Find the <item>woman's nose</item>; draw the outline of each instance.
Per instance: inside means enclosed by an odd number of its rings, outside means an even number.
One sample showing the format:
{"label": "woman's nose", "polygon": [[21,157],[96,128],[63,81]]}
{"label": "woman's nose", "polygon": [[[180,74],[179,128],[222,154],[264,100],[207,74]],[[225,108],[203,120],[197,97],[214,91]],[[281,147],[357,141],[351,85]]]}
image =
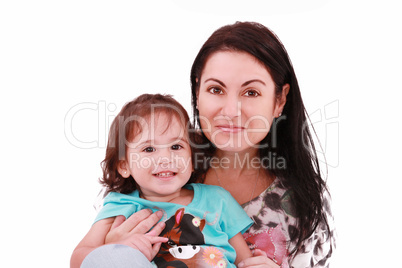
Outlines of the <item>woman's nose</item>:
{"label": "woman's nose", "polygon": [[227,96],[227,97],[222,107],[222,115],[230,118],[234,118],[240,116],[241,114],[241,101],[236,97],[238,96]]}

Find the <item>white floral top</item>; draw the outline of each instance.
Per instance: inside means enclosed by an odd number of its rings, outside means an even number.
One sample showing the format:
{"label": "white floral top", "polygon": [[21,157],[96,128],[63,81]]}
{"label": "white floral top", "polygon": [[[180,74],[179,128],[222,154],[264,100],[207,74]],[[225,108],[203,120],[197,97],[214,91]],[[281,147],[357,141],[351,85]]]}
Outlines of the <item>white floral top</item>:
{"label": "white floral top", "polygon": [[[264,192],[243,206],[248,215],[253,219],[254,223],[244,235],[244,237],[252,250],[258,248],[266,252],[268,257],[275,261],[279,265],[283,268],[293,267],[298,268],[314,267],[318,268],[325,267],[329,267],[330,259],[335,247],[335,230],[333,220],[333,216],[330,207],[330,199],[327,193],[324,196],[324,208],[327,215],[327,219],[330,231],[323,222],[318,225],[315,231],[309,239],[305,240],[302,248],[293,259],[288,256],[290,251],[294,248],[295,244],[290,242],[290,234],[296,227],[296,220],[293,215],[294,209],[290,201],[290,191],[283,186],[278,177]],[[332,234],[329,239],[328,233]]]}

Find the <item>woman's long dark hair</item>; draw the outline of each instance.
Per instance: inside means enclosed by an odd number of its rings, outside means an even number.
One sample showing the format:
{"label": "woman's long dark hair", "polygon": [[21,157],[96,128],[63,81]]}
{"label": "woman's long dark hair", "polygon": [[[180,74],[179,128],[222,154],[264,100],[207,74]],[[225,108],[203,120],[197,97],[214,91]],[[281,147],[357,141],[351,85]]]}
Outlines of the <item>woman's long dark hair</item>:
{"label": "woman's long dark hair", "polygon": [[[272,77],[275,84],[275,91],[276,97],[281,96],[283,87],[286,83],[290,85],[287,101],[282,112],[282,116],[272,125],[268,134],[260,144],[270,146],[261,146],[260,157],[266,157],[274,154],[283,157],[286,162],[286,168],[269,168],[270,172],[281,179],[282,184],[293,192],[293,203],[297,218],[298,229],[290,234],[291,240],[297,244],[291,253],[295,255],[302,247],[304,240],[311,236],[321,221],[328,225],[324,210],[323,193],[326,189],[326,183],[322,178],[312,136],[307,126],[308,118],[301,96],[297,79],[290,59],[283,45],[274,33],[261,24],[250,22],[238,22],[232,25],[225,26],[215,31],[203,45],[194,61],[191,71],[192,103],[194,116],[194,125],[200,129],[199,112],[196,108],[200,80],[203,69],[208,58],[214,53],[220,51],[236,51],[248,53],[252,55],[265,66]],[[206,153],[207,157],[213,155],[215,148],[201,131],[201,143],[209,143]],[[196,174],[203,179],[208,168],[197,167]]]}

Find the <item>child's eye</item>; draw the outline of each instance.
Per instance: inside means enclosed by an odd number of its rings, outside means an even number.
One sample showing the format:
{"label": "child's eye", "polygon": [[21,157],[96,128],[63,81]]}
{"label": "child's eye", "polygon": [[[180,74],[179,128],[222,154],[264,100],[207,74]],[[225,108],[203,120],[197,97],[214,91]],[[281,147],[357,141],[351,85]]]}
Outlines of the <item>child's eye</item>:
{"label": "child's eye", "polygon": [[217,94],[219,95],[223,94],[223,93],[222,89],[221,89],[217,87],[211,87],[210,89],[209,87],[209,92],[213,94]]}
{"label": "child's eye", "polygon": [[184,147],[178,144],[174,144],[176,145],[172,145],[171,149],[174,150],[179,150]]}
{"label": "child's eye", "polygon": [[154,152],[156,149],[153,147],[150,146],[145,148],[144,147],[143,152]]}
{"label": "child's eye", "polygon": [[260,95],[256,90],[248,90],[244,95],[248,97],[256,97]]}

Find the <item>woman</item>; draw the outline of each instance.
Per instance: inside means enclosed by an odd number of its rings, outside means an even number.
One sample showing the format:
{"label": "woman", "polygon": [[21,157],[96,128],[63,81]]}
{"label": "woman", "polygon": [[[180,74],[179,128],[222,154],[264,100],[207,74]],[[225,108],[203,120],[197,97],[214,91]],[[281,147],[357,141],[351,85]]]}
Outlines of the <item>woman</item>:
{"label": "woman", "polygon": [[[334,247],[334,238],[331,214],[326,186],[320,174],[320,170],[312,138],[307,126],[307,117],[294,71],[286,50],[276,36],[264,26],[256,23],[240,22],[231,25],[224,26],[213,33],[200,50],[193,64],[191,72],[192,102],[194,111],[195,125],[199,127],[202,138],[200,143],[206,152],[204,156],[209,165],[197,170],[201,182],[221,186],[230,192],[255,222],[244,237],[252,248],[261,249],[276,263],[284,267],[327,267]],[[246,265],[256,259],[250,258]]]}
{"label": "woman", "polygon": [[[240,263],[238,267],[295,267],[328,267],[330,258],[335,245],[331,214],[326,186],[320,174],[320,170],[311,135],[307,126],[307,117],[294,71],[286,51],[276,36],[264,26],[256,23],[240,22],[220,28],[214,32],[202,47],[193,64],[191,72],[192,100],[195,123],[201,135],[196,147],[200,149],[195,160],[195,172],[201,182],[208,184],[221,186],[230,192],[255,222],[244,236],[251,249],[254,249],[254,256]],[[156,223],[161,216],[144,211],[132,216],[127,220],[117,217],[107,237],[108,242],[124,240],[134,233],[143,233]],[[93,254],[93,259],[100,255],[105,256],[105,250],[101,248],[97,255]],[[159,224],[153,231],[159,233],[164,224]]]}

